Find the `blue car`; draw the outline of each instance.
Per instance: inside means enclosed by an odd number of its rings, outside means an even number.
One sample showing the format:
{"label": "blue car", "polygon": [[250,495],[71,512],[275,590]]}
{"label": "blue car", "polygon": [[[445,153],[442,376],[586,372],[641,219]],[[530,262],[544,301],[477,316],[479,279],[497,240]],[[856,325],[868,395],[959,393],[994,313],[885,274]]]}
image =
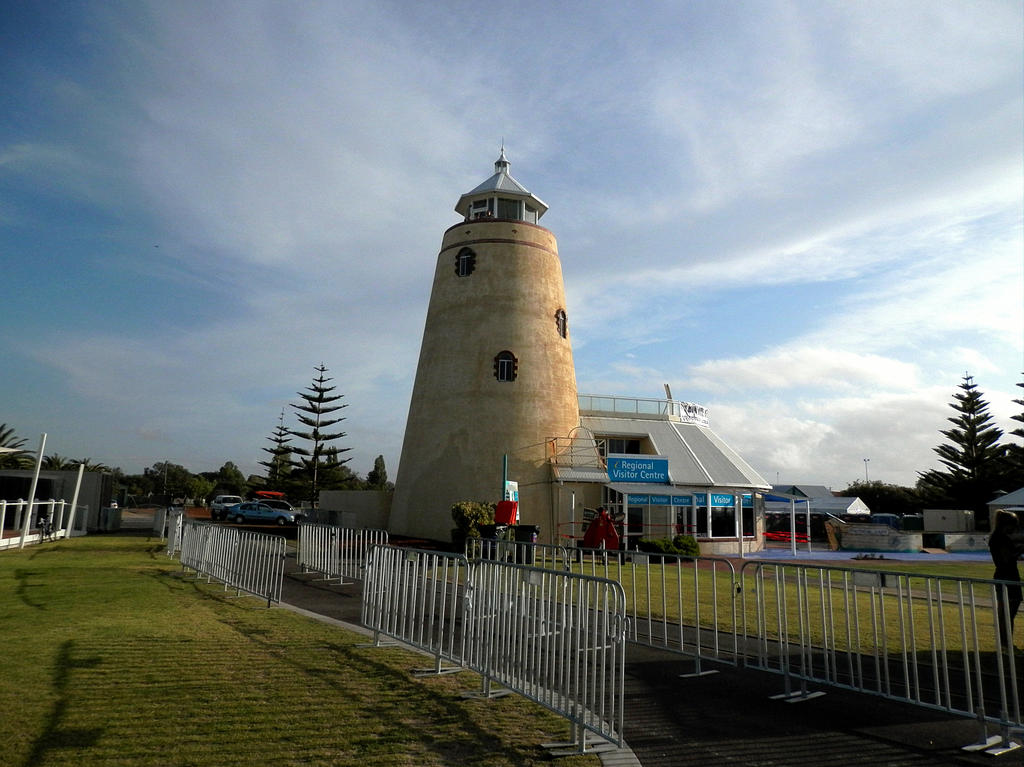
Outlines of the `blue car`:
{"label": "blue car", "polygon": [[280,509],[260,501],[249,501],[234,505],[228,508],[226,518],[240,524],[248,522],[253,523],[268,524],[272,523],[281,526],[296,524],[296,514],[289,510]]}

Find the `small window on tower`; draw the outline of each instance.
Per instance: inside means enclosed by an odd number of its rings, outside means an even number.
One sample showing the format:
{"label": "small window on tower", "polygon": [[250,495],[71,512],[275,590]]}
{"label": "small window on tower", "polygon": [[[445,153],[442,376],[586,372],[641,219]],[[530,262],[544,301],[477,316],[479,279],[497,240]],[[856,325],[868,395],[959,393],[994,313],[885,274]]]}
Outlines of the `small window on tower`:
{"label": "small window on tower", "polygon": [[558,309],[555,314],[556,329],[561,338],[567,338],[567,319],[566,312],[562,309]]}
{"label": "small window on tower", "polygon": [[475,270],[475,252],[468,248],[462,248],[455,257],[455,272],[457,276],[462,277],[470,275]]}
{"label": "small window on tower", "polygon": [[503,351],[496,356],[494,362],[494,373],[497,380],[501,382],[511,382],[516,380],[518,362],[515,356],[509,351]]}

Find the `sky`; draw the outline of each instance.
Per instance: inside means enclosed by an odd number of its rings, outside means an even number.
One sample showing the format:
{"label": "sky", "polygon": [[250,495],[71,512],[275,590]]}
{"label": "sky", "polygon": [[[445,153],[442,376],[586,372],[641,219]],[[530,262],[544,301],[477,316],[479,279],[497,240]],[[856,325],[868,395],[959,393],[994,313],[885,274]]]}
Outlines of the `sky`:
{"label": "sky", "polygon": [[35,450],[46,432],[46,451],[138,472],[162,460],[213,472],[228,460],[255,474],[277,425],[297,426],[292,408],[323,364],[347,407],[341,413],[349,466],[364,477],[381,454],[394,481],[437,252],[459,196],[489,177],[503,145],[514,177],[551,207],[541,222],[558,237],[579,392],[660,398],[669,383],[674,398],[708,406],[712,429],[770,482],[817,484],[841,489],[860,479],[912,486],[920,472],[934,467],[953,396],[969,372],[1003,431],[1014,429],[1024,370],[1024,5],[1017,0],[658,2],[522,2],[509,9],[446,1],[242,2],[35,2],[7,0],[0,9],[0,418]]}

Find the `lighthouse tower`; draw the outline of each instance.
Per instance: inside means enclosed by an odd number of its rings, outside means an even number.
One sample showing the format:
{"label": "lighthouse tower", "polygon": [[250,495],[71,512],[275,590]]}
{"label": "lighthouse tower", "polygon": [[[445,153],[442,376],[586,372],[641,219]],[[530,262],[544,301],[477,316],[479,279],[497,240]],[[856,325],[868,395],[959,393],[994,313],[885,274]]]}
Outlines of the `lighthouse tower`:
{"label": "lighthouse tower", "polygon": [[562,273],[554,235],[537,223],[548,207],[509,175],[509,163],[502,148],[492,176],[459,199],[454,209],[464,220],[445,231],[437,260],[397,478],[389,525],[391,532],[448,541],[453,524],[449,510],[456,501],[501,501],[504,478],[518,482],[521,523],[539,525],[543,541],[555,535],[550,458],[555,439],[566,437],[579,423],[579,411]]}

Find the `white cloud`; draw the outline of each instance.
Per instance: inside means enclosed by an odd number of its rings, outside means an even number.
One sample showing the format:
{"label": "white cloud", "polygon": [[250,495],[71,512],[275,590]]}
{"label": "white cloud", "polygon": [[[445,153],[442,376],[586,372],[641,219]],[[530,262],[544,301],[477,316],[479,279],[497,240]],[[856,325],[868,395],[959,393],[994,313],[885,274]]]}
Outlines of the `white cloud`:
{"label": "white cloud", "polygon": [[791,390],[820,389],[843,392],[855,389],[874,388],[904,391],[918,385],[918,374],[914,365],[880,356],[822,347],[786,347],[769,350],[765,353],[742,359],[712,360],[692,365],[690,377],[683,383],[689,388],[712,392],[759,389],[787,389]]}
{"label": "white cloud", "polygon": [[879,393],[860,397],[756,400],[752,399],[729,405],[710,403],[713,429],[743,455],[746,460],[770,482],[823,484],[839,490],[864,477],[864,458],[868,459],[869,480],[908,486],[916,484],[918,472],[934,467],[937,460],[931,448],[943,441],[939,431],[945,427],[950,392],[934,388],[903,393]]}
{"label": "white cloud", "polygon": [[[108,462],[161,461],[172,446],[186,465],[254,461],[279,412],[323,360],[350,401],[348,428],[361,472],[383,451],[394,474],[437,248],[457,197],[485,177],[504,137],[518,179],[553,206],[545,221],[560,239],[580,386],[590,391],[657,396],[665,380],[683,397],[710,395],[721,433],[757,467],[836,485],[857,478],[861,459],[912,482],[911,461],[927,461],[938,426],[927,426],[965,369],[987,375],[998,390],[1007,391],[1021,368],[1021,15],[1018,3],[765,3],[744,6],[661,3],[644,15],[625,7],[588,7],[585,14],[547,4],[496,21],[464,4],[214,5],[205,3],[87,6],[82,68],[63,72],[59,60],[14,83],[47,122],[0,134],[0,174],[19,194],[1,204],[12,252],[34,253],[36,233],[69,228],[48,268],[24,265],[14,291],[68,281],[80,296],[42,320],[34,307],[22,310],[8,349],[67,378],[67,405],[85,436],[124,455]],[[28,397],[8,375],[11,402]]]}

